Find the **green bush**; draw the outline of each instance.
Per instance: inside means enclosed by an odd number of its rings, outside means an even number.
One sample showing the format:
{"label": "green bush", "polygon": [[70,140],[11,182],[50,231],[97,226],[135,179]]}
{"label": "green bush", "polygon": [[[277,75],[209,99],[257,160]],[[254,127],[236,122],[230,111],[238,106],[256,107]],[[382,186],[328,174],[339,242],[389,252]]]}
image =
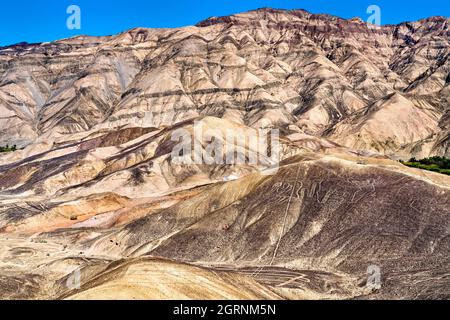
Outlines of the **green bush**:
{"label": "green bush", "polygon": [[8,145],[4,146],[0,146],[0,153],[11,152],[13,152],[17,150],[17,146],[15,145],[11,146],[11,147]]}
{"label": "green bush", "polygon": [[434,156],[434,157],[427,158],[419,160],[412,158],[407,162],[400,161],[401,163],[407,166],[421,169],[436,172],[443,174],[450,175],[450,159],[443,157]]}

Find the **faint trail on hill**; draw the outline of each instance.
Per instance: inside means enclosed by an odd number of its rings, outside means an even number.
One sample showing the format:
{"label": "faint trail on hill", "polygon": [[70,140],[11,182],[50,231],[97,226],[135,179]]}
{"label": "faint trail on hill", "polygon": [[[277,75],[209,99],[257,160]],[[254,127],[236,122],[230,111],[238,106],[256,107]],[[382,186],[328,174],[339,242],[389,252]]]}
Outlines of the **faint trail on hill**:
{"label": "faint trail on hill", "polygon": [[[289,211],[292,199],[294,195],[298,181],[300,170],[300,166],[297,166],[296,178],[292,187],[292,190],[288,200],[284,215],[282,229],[274,251],[273,255],[269,264],[269,266],[272,266],[277,254],[280,244],[286,228],[287,218]],[[266,267],[262,266],[255,271],[257,272],[252,273],[252,277],[257,277],[262,271],[262,270]]]}
{"label": "faint trail on hill", "polygon": [[298,180],[300,170],[300,166],[298,164],[297,169],[296,176],[292,189],[288,202],[286,207],[284,216],[282,229],[276,246],[270,263],[269,262],[270,267],[273,263],[275,259],[283,236],[286,228],[287,218],[289,211],[292,199],[294,195],[296,188]]}

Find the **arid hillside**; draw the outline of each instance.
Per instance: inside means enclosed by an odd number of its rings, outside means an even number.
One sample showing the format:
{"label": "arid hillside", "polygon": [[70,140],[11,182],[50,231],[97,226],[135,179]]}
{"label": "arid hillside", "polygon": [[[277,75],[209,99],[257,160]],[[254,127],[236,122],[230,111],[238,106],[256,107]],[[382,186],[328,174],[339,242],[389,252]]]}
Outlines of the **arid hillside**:
{"label": "arid hillside", "polygon": [[289,11],[268,9],[261,9],[228,17],[207,19],[196,26],[177,29],[135,29],[110,37],[81,37],[33,45],[24,44],[0,49],[0,131],[0,144],[26,146],[33,142],[52,143],[54,138],[70,134],[128,125],[144,127],[161,127],[199,116],[214,116],[229,119],[253,127],[274,127],[324,137],[348,147],[404,157],[412,156],[448,155],[449,128],[450,38],[448,18],[438,17],[392,26],[375,27],[356,19],[347,20],[325,15],[316,15],[300,10]]}
{"label": "arid hillside", "polygon": [[[405,166],[397,160],[433,156],[450,157],[450,18],[437,17],[378,28],[356,19],[349,20],[297,10],[262,9],[226,17],[212,17],[194,26],[176,29],[135,29],[113,36],[72,38],[43,44],[23,44],[0,48],[0,146],[16,146],[18,150],[0,154],[0,298],[15,299],[450,299],[450,176]],[[248,137],[236,140],[232,152],[224,148],[223,159],[232,154],[244,162],[202,162],[180,163],[174,156],[180,132],[192,138],[186,149],[226,145],[228,133],[256,132],[279,130],[266,144],[256,144]],[[210,140],[197,136],[198,126],[217,134]],[[379,270],[378,287],[367,285],[373,269]],[[252,162],[252,154],[268,153]]]}

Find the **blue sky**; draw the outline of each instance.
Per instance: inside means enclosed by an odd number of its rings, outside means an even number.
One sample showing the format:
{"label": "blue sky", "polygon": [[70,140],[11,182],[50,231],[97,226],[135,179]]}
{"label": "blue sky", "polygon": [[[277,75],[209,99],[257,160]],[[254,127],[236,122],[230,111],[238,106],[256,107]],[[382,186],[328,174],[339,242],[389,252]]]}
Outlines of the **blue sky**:
{"label": "blue sky", "polygon": [[[191,25],[211,16],[227,15],[263,7],[270,7],[288,9],[305,9],[314,13],[327,13],[346,18],[358,16],[364,19],[368,17],[366,10],[369,5],[376,4],[382,9],[382,24],[390,24],[420,19],[426,17],[438,15],[450,17],[450,0],[339,0],[184,0],[79,0],[9,0],[0,2],[0,45],[7,45],[20,42],[41,42],[65,38],[81,34],[92,35],[106,35],[115,34],[134,27],[174,27]],[[81,8],[81,30],[69,30],[66,26],[66,21],[69,16],[66,12],[67,7],[72,4],[77,5]]]}

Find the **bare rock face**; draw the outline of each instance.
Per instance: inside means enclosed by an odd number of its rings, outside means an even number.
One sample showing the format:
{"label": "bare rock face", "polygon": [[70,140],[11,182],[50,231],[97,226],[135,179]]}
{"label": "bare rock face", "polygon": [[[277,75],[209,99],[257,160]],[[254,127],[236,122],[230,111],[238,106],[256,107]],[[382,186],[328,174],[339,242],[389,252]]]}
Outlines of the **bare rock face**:
{"label": "bare rock face", "polygon": [[[21,44],[0,49],[0,145],[17,145],[21,150],[0,155],[0,297],[10,299],[52,298],[57,299],[129,298],[140,299],[263,299],[450,298],[448,275],[450,240],[450,181],[448,176],[405,167],[394,159],[435,155],[450,157],[450,55],[449,18],[436,17],[394,26],[371,27],[357,19],[346,20],[326,15],[314,15],[302,10],[262,9],[226,17],[213,17],[191,27],[172,29],[134,29],[111,37],[80,37],[42,44]],[[272,163],[201,163],[181,164],[173,160],[174,134],[180,130],[194,137],[197,123],[222,135],[214,141],[224,143],[226,131],[237,132],[260,129],[279,129],[279,134],[273,142],[280,146],[280,165],[274,170]],[[245,139],[236,141],[236,155],[246,159],[255,148]],[[381,282],[377,288],[367,286],[369,268],[380,268]]]}
{"label": "bare rock face", "polygon": [[295,124],[305,133],[326,137],[349,147],[375,151],[383,154],[404,156],[419,155],[448,155],[448,149],[441,137],[447,128],[449,97],[449,19],[438,17],[392,26],[374,27],[357,21],[322,15],[315,15],[299,10],[290,11],[262,9],[228,17],[210,18],[193,27],[174,29],[136,29],[111,37],[81,37],[49,43],[8,47],[0,49],[0,69],[3,75],[0,83],[1,143],[27,145],[49,132],[53,135],[75,133],[97,128],[113,128],[125,124],[158,127],[202,115],[218,116],[232,119],[253,127],[284,127]]}

